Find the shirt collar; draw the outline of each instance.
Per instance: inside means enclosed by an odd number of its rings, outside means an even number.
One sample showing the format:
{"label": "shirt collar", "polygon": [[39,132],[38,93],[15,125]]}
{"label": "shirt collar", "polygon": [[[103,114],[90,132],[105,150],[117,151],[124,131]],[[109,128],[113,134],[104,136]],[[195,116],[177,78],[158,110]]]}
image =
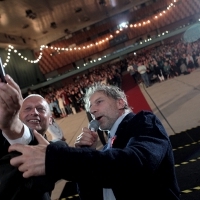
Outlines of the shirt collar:
{"label": "shirt collar", "polygon": [[126,109],[124,112],[124,114],[119,117],[114,124],[111,129],[109,133],[109,137],[111,138],[114,137],[114,136],[119,125],[126,115],[130,113],[130,112],[131,111]]}

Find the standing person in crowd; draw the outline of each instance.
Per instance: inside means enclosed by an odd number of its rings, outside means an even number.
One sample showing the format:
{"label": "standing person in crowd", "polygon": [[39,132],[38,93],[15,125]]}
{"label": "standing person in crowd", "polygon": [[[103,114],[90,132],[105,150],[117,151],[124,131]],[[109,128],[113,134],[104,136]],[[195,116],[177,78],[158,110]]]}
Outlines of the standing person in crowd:
{"label": "standing person in crowd", "polygon": [[187,67],[189,72],[191,72],[195,70],[194,60],[192,56],[188,53],[186,57],[186,61]]}
{"label": "standing person in crowd", "polygon": [[67,115],[66,110],[64,105],[64,101],[60,93],[60,90],[57,90],[57,92],[56,97],[58,101],[58,105],[61,111],[62,115],[62,117],[66,117]]}
{"label": "standing person in crowd", "polygon": [[187,67],[184,61],[182,60],[181,59],[180,68],[181,74],[188,75],[186,74],[190,74],[190,72]]}
{"label": "standing person in crowd", "polygon": [[139,62],[138,65],[138,71],[141,76],[142,79],[147,89],[149,86],[151,86],[147,72],[147,69],[145,65],[143,64],[141,63],[143,62]]}
{"label": "standing person in crowd", "polygon": [[160,82],[164,81],[165,79],[163,75],[163,69],[158,63],[156,60],[153,60],[154,68],[155,75],[157,76]]}
{"label": "standing person in crowd", "polygon": [[46,100],[48,103],[52,114],[54,118],[60,118],[61,116],[61,112],[59,108],[58,109],[57,105],[53,99],[53,97],[49,97],[49,99],[47,96]]}
{"label": "standing person in crowd", "polygon": [[180,73],[180,69],[177,64],[175,59],[173,59],[169,61],[171,67],[172,73],[173,78],[175,75],[176,77],[180,75],[181,71]]}
{"label": "standing person in crowd", "polygon": [[81,111],[80,110],[80,109],[77,103],[76,95],[74,90],[71,90],[69,95],[68,95],[71,106],[71,107],[73,114],[75,114]]}
{"label": "standing person in crowd", "polygon": [[68,115],[72,114],[72,111],[70,107],[70,101],[69,101],[67,93],[63,87],[61,90],[61,94],[60,94],[63,100],[64,105],[65,107],[65,109]]}
{"label": "standing person in crowd", "polygon": [[[114,86],[98,85],[91,86],[86,94],[85,99],[87,103],[87,107],[92,115],[99,123],[101,130],[108,130],[110,137],[107,144],[102,151],[95,150],[98,138],[97,133],[90,130],[86,127],[83,128],[75,143],[76,148],[65,145],[61,142],[52,143],[47,145],[45,140],[36,133],[35,134],[39,139],[40,145],[36,146],[32,146],[17,144],[10,146],[9,151],[20,151],[22,155],[12,159],[11,164],[17,167],[23,172],[23,176],[27,178],[31,176],[46,175],[54,179],[58,179],[62,178],[78,182],[79,193],[81,200],[90,200],[94,199],[103,200],[140,199],[146,199],[147,194],[149,199],[158,200],[180,200],[180,193],[176,178],[173,153],[172,147],[168,136],[163,126],[158,118],[152,113],[148,111],[142,111],[136,114],[132,112],[128,105],[127,99],[123,91]],[[88,146],[83,149],[78,147]]]}
{"label": "standing person in crowd", "polygon": [[54,94],[52,98],[53,106],[52,104],[54,112],[58,112],[59,113],[59,117],[63,116],[62,115],[62,113],[59,106],[57,97],[56,97]]}
{"label": "standing person in crowd", "polygon": [[18,171],[18,169],[9,164],[11,158],[20,155],[16,152],[8,153],[8,148],[10,144],[19,143],[34,145],[38,143],[33,134],[32,133],[33,129],[37,130],[43,137],[45,137],[45,133],[48,127],[52,122],[51,112],[48,104],[42,96],[36,94],[32,94],[27,97],[23,100],[21,94],[20,89],[14,81],[10,77],[6,75],[7,84],[0,82],[0,129],[0,175],[1,179],[0,190],[0,199],[11,200],[20,200],[24,199],[35,200],[51,200],[50,195],[55,185],[55,181],[44,176],[34,177],[26,179],[23,178],[22,173]]}
{"label": "standing person in crowd", "polygon": [[122,86],[122,79],[121,75],[118,70],[119,69],[115,69],[115,71],[113,68],[114,82],[114,83],[117,87],[121,88]]}
{"label": "standing person in crowd", "polygon": [[129,61],[127,69],[128,73],[129,72],[133,79],[136,84],[137,84],[137,73],[135,72],[137,72],[133,67],[133,65],[131,61]]}

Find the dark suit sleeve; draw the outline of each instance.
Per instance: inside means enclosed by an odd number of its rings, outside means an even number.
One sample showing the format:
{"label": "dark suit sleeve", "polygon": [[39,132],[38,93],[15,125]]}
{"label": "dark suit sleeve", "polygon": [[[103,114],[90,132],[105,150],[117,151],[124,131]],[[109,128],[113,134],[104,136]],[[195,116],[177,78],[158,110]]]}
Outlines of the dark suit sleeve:
{"label": "dark suit sleeve", "polygon": [[[49,194],[54,188],[55,184],[55,180],[52,180],[52,179],[45,176],[36,177],[32,177],[27,179],[23,178],[22,173],[18,171],[19,170],[11,165],[10,164],[10,159],[16,156],[20,155],[20,153],[16,152],[8,152],[8,148],[10,145],[8,141],[6,140],[2,134],[2,132],[0,129],[0,175],[1,179],[0,194],[0,199],[8,199],[6,200],[13,199],[11,200],[26,199],[27,197],[31,200],[35,199],[42,200],[50,200]],[[37,140],[34,137],[31,130],[30,129],[32,136],[32,141],[29,143],[33,145],[37,144]]]}
{"label": "dark suit sleeve", "polygon": [[103,187],[110,187],[118,181],[124,181],[126,176],[133,180],[140,176],[153,175],[160,165],[166,154],[171,152],[171,147],[166,133],[161,123],[154,115],[147,113],[142,113],[129,119],[125,119],[119,126],[117,132],[117,137],[113,148],[103,151],[98,151],[87,148],[76,148],[63,146],[59,143],[53,143],[48,145],[46,153],[46,174],[53,177],[62,178],[73,181],[81,181],[88,180],[92,182],[98,180],[102,183]]}
{"label": "dark suit sleeve", "polygon": [[10,145],[8,141],[6,140],[2,134],[2,132],[0,129],[0,158],[7,154],[8,154],[8,148]]}
{"label": "dark suit sleeve", "polygon": [[111,188],[118,199],[129,199],[130,195],[140,196],[142,200],[148,195],[155,199],[175,200],[179,199],[180,192],[178,187],[175,173],[173,152],[169,138],[163,126],[157,117],[151,113],[142,111],[135,116],[131,113],[126,116],[119,125],[116,132],[116,139],[114,140],[112,148],[101,151],[97,151],[86,147],[84,148],[75,148],[66,146],[60,143],[53,143],[47,146],[46,155],[46,174],[48,177],[61,179],[61,178],[79,183],[80,195],[84,200],[89,198],[96,192],[100,196],[102,196],[102,188]]}

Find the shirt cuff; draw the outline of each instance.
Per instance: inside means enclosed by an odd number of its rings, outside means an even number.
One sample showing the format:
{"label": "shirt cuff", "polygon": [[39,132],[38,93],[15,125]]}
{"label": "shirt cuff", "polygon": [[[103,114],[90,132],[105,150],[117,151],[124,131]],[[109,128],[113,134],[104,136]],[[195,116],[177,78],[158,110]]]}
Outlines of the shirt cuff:
{"label": "shirt cuff", "polygon": [[4,133],[2,131],[2,134],[11,145],[14,144],[18,143],[23,144],[29,144],[31,142],[32,138],[32,136],[28,127],[24,124],[24,132],[21,138],[16,139],[12,140],[8,138],[8,136]]}

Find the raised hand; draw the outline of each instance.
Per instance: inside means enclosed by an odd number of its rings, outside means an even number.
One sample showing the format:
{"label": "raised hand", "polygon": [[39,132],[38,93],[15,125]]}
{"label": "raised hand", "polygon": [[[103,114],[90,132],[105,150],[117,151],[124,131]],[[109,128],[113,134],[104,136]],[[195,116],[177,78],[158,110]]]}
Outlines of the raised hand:
{"label": "raised hand", "polygon": [[22,122],[19,119],[19,110],[20,110],[23,99],[21,93],[21,91],[19,87],[9,75],[6,75],[5,78],[7,82],[8,83],[0,82],[0,114],[1,112],[0,119],[0,129],[2,129],[4,133],[6,133],[11,139],[15,139],[18,138],[17,134],[22,132],[23,126]]}

